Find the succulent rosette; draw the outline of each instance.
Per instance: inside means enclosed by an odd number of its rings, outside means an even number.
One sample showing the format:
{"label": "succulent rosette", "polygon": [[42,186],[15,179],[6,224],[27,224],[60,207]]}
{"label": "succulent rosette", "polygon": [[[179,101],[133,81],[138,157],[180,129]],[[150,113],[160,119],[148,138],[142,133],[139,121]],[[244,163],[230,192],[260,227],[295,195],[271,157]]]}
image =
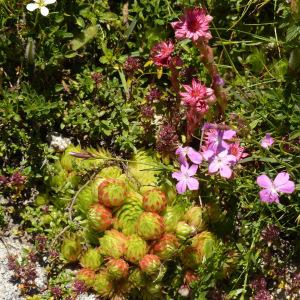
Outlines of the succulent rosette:
{"label": "succulent rosette", "polygon": [[137,221],[139,217],[143,212],[142,205],[142,197],[140,194],[131,191],[128,195],[128,196],[125,203],[116,211],[115,215],[116,219],[114,224],[114,228],[119,230],[121,231],[126,235],[128,235],[136,233],[136,227]]}
{"label": "succulent rosette", "polygon": [[181,240],[185,240],[195,233],[196,232],[194,227],[191,226],[185,222],[181,221],[182,222],[178,222],[176,228],[176,236]]}
{"label": "succulent rosette", "polygon": [[159,239],[162,235],[164,232],[164,223],[163,218],[159,215],[155,213],[147,212],[143,212],[140,216],[137,223],[137,232],[143,239],[148,240],[152,240]]}
{"label": "succulent rosette", "polygon": [[126,198],[127,190],[125,183],[121,180],[115,179],[106,179],[99,185],[98,190],[98,198],[100,203],[108,207],[116,207],[120,206],[124,203]]}
{"label": "succulent rosette", "polygon": [[82,250],[81,240],[80,237],[76,236],[77,235],[70,234],[69,236],[65,238],[62,244],[61,248],[61,252],[63,257],[66,261],[71,263],[77,261],[79,257]]}
{"label": "succulent rosette", "polygon": [[146,273],[148,275],[153,275],[157,274],[159,270],[161,265],[161,261],[159,257],[156,255],[151,254],[147,254],[140,260],[139,265],[142,271]]}
{"label": "succulent rosette", "polygon": [[112,226],[113,222],[113,217],[111,211],[107,208],[100,204],[93,204],[89,210],[88,214],[88,218],[89,224],[94,230],[99,231],[104,231]]}
{"label": "succulent rosette", "polygon": [[168,206],[165,211],[163,215],[164,222],[165,226],[165,231],[168,232],[176,232],[176,228],[179,221],[180,221],[183,216],[184,207],[183,207],[179,205],[174,205],[176,206]]}
{"label": "succulent rosette", "polygon": [[162,212],[165,208],[167,204],[167,200],[166,196],[164,192],[157,188],[156,188],[146,191],[143,195],[143,207],[146,211],[150,212],[154,212],[158,213]]}
{"label": "succulent rosette", "polygon": [[178,250],[179,245],[180,245],[177,238],[174,234],[167,233],[162,236],[160,240],[159,240],[153,245],[152,249],[152,253],[156,255],[162,259],[163,260],[165,260],[173,258]]}
{"label": "succulent rosette", "polygon": [[90,248],[81,256],[80,261],[80,263],[82,267],[87,268],[94,270],[98,270],[103,262],[103,259],[98,248]]}
{"label": "succulent rosette", "polygon": [[128,261],[136,264],[147,254],[148,250],[148,246],[145,240],[144,240],[140,237],[137,235],[133,234],[128,237],[128,246],[125,255],[126,260],[128,260]]}
{"label": "succulent rosette", "polygon": [[204,258],[208,258],[212,255],[215,248],[216,239],[212,233],[207,231],[204,231],[194,236],[191,240],[191,245],[186,247],[181,254],[181,259],[184,265],[189,268],[194,268],[201,264]]}
{"label": "succulent rosette", "polygon": [[105,271],[101,271],[100,273],[96,274],[95,279],[93,284],[93,288],[97,293],[100,296],[105,298],[109,298],[113,293],[113,284],[109,277],[108,273]]}
{"label": "succulent rosette", "polygon": [[110,278],[114,280],[118,280],[122,278],[124,278],[128,276],[129,268],[129,266],[125,260],[121,259],[111,259],[106,263],[108,273]]}
{"label": "succulent rosette", "polygon": [[110,230],[105,232],[104,236],[99,239],[100,245],[100,252],[102,255],[109,256],[114,258],[118,258],[122,257],[125,253],[127,248],[128,242],[128,241],[125,235],[117,230],[112,229]]}
{"label": "succulent rosette", "polygon": [[91,287],[93,286],[95,279],[96,274],[94,270],[87,268],[81,268],[76,274],[76,279],[80,281],[84,282],[85,285],[90,288]]}
{"label": "succulent rosette", "polygon": [[137,268],[133,270],[132,270],[128,278],[129,283],[135,288],[137,288],[139,289],[146,285],[146,279],[145,274],[139,269],[141,268]]}
{"label": "succulent rosette", "polygon": [[203,231],[206,227],[203,217],[203,209],[199,206],[193,206],[186,212],[183,218],[185,222],[195,229],[198,232]]}

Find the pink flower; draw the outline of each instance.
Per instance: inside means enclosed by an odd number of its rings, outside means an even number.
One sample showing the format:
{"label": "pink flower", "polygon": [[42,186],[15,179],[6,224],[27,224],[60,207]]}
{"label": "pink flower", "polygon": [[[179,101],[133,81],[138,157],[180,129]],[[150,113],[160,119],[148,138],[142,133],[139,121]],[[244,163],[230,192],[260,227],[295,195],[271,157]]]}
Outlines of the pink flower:
{"label": "pink flower", "polygon": [[259,192],[259,194],[261,201],[269,203],[279,203],[279,192],[288,194],[293,193],[295,189],[295,185],[294,182],[289,180],[289,174],[285,172],[280,172],[276,177],[274,181],[272,181],[269,177],[265,175],[261,175],[257,177],[257,184],[264,189]]}
{"label": "pink flower", "polygon": [[186,165],[188,164],[186,158],[187,155],[188,157],[193,163],[198,165],[202,163],[202,157],[200,153],[195,150],[191,147],[179,147],[175,152],[179,157],[178,159],[181,165],[182,164]]}
{"label": "pink flower", "polygon": [[270,133],[266,133],[265,137],[263,138],[261,142],[261,146],[266,149],[267,149],[274,143],[274,139],[271,137]]}
{"label": "pink flower", "polygon": [[186,92],[181,92],[180,94],[182,98],[183,103],[188,106],[195,108],[196,111],[203,114],[207,112],[209,108],[209,104],[215,101],[215,96],[214,91],[210,88],[205,87],[207,86],[200,84],[202,83],[197,80],[193,79],[192,81],[192,85],[183,85],[184,88]]}
{"label": "pink flower", "polygon": [[234,137],[236,136],[236,131],[232,130],[224,130],[213,128],[211,128],[205,131],[205,138],[208,149],[218,152],[225,150],[229,150],[230,146],[231,145],[227,142],[230,140]]}
{"label": "pink flower", "polygon": [[[221,177],[228,178],[230,178],[232,174],[232,171],[230,167],[232,164],[236,163],[236,157],[230,154],[229,155],[227,150],[224,150],[218,154],[213,157],[208,169],[209,173],[211,174],[215,173],[219,171]],[[211,152],[213,151],[209,150],[207,150]]]}
{"label": "pink flower", "polygon": [[171,54],[173,53],[174,49],[174,44],[170,41],[162,41],[155,45],[151,50],[151,57],[155,65],[158,66],[168,67],[171,61]]}
{"label": "pink flower", "polygon": [[186,9],[184,15],[180,19],[180,21],[172,22],[171,24],[174,30],[175,30],[175,34],[176,38],[181,39],[187,39],[185,38],[191,39],[195,42],[199,40],[208,40],[212,38],[212,36],[209,30],[209,24],[213,19],[210,15],[206,15],[206,11],[201,8],[190,8]]}
{"label": "pink flower", "polygon": [[239,142],[236,142],[229,145],[229,152],[230,154],[235,156],[237,161],[248,156],[249,154],[244,152],[245,149],[242,145],[241,147]]}
{"label": "pink flower", "polygon": [[192,176],[196,174],[198,166],[193,164],[190,168],[188,164],[184,165],[181,165],[181,171],[173,172],[172,177],[179,181],[176,185],[177,193],[182,194],[186,191],[187,187],[190,190],[198,190],[199,186],[199,183],[197,179],[193,177]]}

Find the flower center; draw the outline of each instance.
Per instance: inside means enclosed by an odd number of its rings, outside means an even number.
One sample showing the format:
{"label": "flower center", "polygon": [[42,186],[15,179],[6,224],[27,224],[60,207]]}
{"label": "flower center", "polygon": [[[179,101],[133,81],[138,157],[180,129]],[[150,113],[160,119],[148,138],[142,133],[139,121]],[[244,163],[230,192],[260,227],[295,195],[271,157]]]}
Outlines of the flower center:
{"label": "flower center", "polygon": [[201,25],[197,18],[194,16],[190,18],[187,23],[187,29],[191,32],[197,32],[201,27]]}
{"label": "flower center", "polygon": [[39,0],[37,3],[40,8],[43,7],[47,6],[45,5],[45,1],[43,0]]}

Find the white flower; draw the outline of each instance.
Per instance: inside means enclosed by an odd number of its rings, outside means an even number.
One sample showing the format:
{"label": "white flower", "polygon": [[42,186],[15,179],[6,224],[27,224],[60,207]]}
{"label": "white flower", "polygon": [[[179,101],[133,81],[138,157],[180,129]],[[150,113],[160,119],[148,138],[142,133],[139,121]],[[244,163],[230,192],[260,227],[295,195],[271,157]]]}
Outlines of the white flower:
{"label": "white flower", "polygon": [[51,141],[50,146],[59,152],[63,152],[71,143],[71,140],[69,138],[65,138],[61,136],[52,135],[51,137]]}
{"label": "white flower", "polygon": [[40,9],[40,11],[43,16],[47,16],[49,14],[49,10],[46,6],[50,4],[52,4],[56,2],[56,0],[34,0],[34,3],[31,3],[26,6],[27,10],[32,11],[37,10],[35,9]]}

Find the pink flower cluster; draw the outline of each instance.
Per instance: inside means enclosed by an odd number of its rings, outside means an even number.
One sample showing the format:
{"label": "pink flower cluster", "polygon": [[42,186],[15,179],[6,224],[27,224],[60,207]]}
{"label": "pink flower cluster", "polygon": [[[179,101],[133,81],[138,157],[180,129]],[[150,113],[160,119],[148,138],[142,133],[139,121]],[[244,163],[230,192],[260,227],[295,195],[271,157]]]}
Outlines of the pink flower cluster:
{"label": "pink flower cluster", "polygon": [[204,84],[203,86],[200,81],[193,79],[191,85],[182,85],[186,92],[181,92],[180,94],[182,98],[182,102],[188,107],[193,109],[196,112],[201,114],[205,114],[208,110],[209,108],[209,104],[214,103],[216,99],[214,92],[211,88],[207,88]]}
{"label": "pink flower cluster", "polygon": [[175,47],[172,41],[162,41],[158,43],[151,49],[151,51],[150,56],[155,65],[161,67],[176,67],[181,66],[183,62],[179,56],[172,56]]}
{"label": "pink flower cluster", "polygon": [[193,79],[191,85],[182,85],[186,92],[181,92],[180,95],[183,103],[187,108],[187,112],[186,116],[187,122],[187,137],[191,136],[195,130],[199,125],[203,117],[203,115],[207,113],[209,109],[209,105],[210,105],[216,101],[216,98],[213,89],[209,88],[202,84],[199,80]]}
{"label": "pink flower cluster", "polygon": [[207,41],[212,38],[212,36],[209,30],[209,23],[213,20],[212,16],[206,14],[205,9],[199,8],[190,8],[185,10],[184,15],[180,19],[180,21],[172,22],[171,24],[174,30],[175,30],[175,34],[176,38],[181,39],[190,39],[195,42],[201,40]]}
{"label": "pink flower cluster", "polygon": [[241,146],[239,141],[236,138],[236,131],[227,128],[221,125],[206,123],[202,128],[204,136],[204,144],[202,147],[202,154],[205,160],[207,160],[209,164],[208,170],[210,174],[219,173],[221,177],[228,178],[232,177],[232,171],[231,167],[235,165],[238,161],[247,156],[248,154],[244,152],[244,147]]}
{"label": "pink flower cluster", "polygon": [[171,61],[171,56],[174,51],[174,44],[170,41],[162,41],[157,44],[151,49],[151,53],[150,55],[153,61],[156,66],[161,66],[165,67],[169,66],[169,65]]}
{"label": "pink flower cluster", "polygon": [[[229,129],[225,129],[216,124],[207,123],[203,126],[204,140],[204,144],[199,152],[190,147],[179,147],[176,151],[176,155],[178,156],[178,160],[181,165],[181,171],[172,173],[172,177],[178,180],[178,182],[176,186],[178,193],[183,194],[187,189],[192,190],[197,190],[199,187],[199,183],[196,178],[192,177],[196,174],[198,167],[202,162],[204,160],[208,161],[208,174],[214,174],[219,173],[221,177],[228,178],[232,177],[232,167],[240,160],[248,155],[248,154],[244,152],[244,149],[236,138],[236,131]],[[192,165],[190,168],[188,159],[191,161]]]}

